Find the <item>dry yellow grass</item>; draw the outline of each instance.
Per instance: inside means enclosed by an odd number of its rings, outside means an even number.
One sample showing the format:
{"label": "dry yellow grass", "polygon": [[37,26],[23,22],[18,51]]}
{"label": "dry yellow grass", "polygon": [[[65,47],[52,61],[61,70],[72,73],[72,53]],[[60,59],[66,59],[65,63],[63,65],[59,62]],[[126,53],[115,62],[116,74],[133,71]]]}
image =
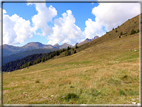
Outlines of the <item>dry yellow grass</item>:
{"label": "dry yellow grass", "polygon": [[[139,38],[138,33],[131,35],[128,34],[133,27],[136,29],[139,27],[132,24],[131,27],[127,26],[131,23],[138,22],[137,16],[131,20],[128,21],[117,29],[119,29],[117,35],[115,31],[116,30],[108,32],[108,33],[102,37],[90,42],[90,43],[83,45],[77,49],[78,53],[65,57],[58,57],[49,60],[43,63],[40,63],[31,67],[14,71],[10,73],[3,73],[3,103],[6,104],[132,104],[132,102],[140,103],[139,100],[139,72],[140,74],[139,67]],[[117,38],[122,30],[126,33],[127,31],[127,36],[123,34],[122,38]]]}
{"label": "dry yellow grass", "polygon": [[[139,38],[138,38],[137,34],[123,38],[128,41],[122,43],[123,39],[117,39],[110,42],[110,41],[88,48],[85,50],[70,56],[54,59],[32,66],[28,69],[26,68],[22,70],[18,70],[10,73],[3,73],[3,103],[6,104],[83,104],[81,103],[88,104],[132,104],[132,102],[135,102],[139,103],[139,49],[138,42]],[[68,94],[66,93],[74,93],[80,97],[77,100],[71,99],[69,101],[63,98]],[[134,101],[130,101],[133,99]],[[132,46],[130,45],[135,44]]]}

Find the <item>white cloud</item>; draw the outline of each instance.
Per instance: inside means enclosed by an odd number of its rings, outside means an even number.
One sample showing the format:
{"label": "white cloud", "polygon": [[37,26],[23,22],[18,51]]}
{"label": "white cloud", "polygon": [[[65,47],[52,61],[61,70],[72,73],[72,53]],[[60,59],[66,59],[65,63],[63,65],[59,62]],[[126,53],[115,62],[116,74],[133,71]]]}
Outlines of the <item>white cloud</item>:
{"label": "white cloud", "polygon": [[[5,10],[3,10],[3,18],[4,16],[3,23],[3,43],[6,44],[12,45],[19,44],[23,43],[30,38],[34,37],[33,36],[32,34],[33,32],[38,35],[43,35],[44,36],[48,34],[52,33],[52,28],[51,28],[46,24],[50,21],[52,21],[52,18],[56,16],[57,14],[57,13],[56,9],[52,6],[51,5],[48,9],[45,4],[46,3],[34,3],[35,5],[35,7],[38,13],[32,17],[33,27],[30,26],[30,21],[28,20],[26,20],[21,17],[20,17],[16,14],[15,14],[11,16],[7,15]],[[43,34],[40,34],[38,31],[37,33],[35,32],[39,29],[41,29],[42,33]],[[26,5],[31,5],[32,3],[28,4]]]}
{"label": "white cloud", "polygon": [[92,15],[93,13],[96,17],[96,21],[103,25],[104,27],[105,25],[106,30],[109,31],[118,26],[119,25],[120,25],[129,19],[139,14],[140,14],[140,4],[138,3],[100,3],[98,6],[93,8],[92,11]]}
{"label": "white cloud", "polygon": [[92,21],[92,19],[89,19],[85,21],[85,25],[86,25],[84,32],[86,36],[86,38],[90,38],[91,40],[94,36],[98,35],[96,36],[102,36],[104,33],[103,28],[102,30],[103,26],[97,21]]}
{"label": "white cloud", "polygon": [[32,33],[33,31],[30,25],[30,21],[28,20],[26,20],[21,17],[20,17],[16,14],[15,14],[11,16],[7,15],[5,10],[5,13],[3,15],[3,44],[8,44],[12,45],[16,44],[23,43],[27,40],[32,37]]}
{"label": "white cloud", "polygon": [[[72,10],[67,10],[66,12],[61,15],[63,16],[59,18],[54,20],[54,27],[49,27],[48,23],[52,21],[55,16],[57,16],[57,11],[52,5],[48,7],[47,8],[45,3],[29,3],[26,5],[30,5],[35,4],[35,9],[36,7],[37,14],[32,17],[32,19],[33,27],[30,26],[30,21],[24,19],[16,14],[15,14],[11,16],[7,15],[6,11],[4,10],[3,9],[4,16],[3,30],[4,28],[3,37],[3,43],[5,44],[9,44],[13,45],[15,44],[22,43],[32,37],[33,32],[38,35],[42,35],[44,36],[49,35],[47,39],[49,41],[48,44],[64,43],[68,43],[73,45],[78,42],[78,43],[82,41],[85,38],[92,38],[97,35],[100,36],[104,34],[103,26],[107,31],[111,30],[119,25],[123,23],[127,20],[139,14],[140,12],[140,5],[137,3],[99,3],[99,5],[98,6],[93,8],[92,10],[92,14],[95,15],[95,21],[89,18],[85,22],[86,27],[85,27],[84,31],[80,31],[82,30],[75,24],[75,18],[72,14]],[[39,29],[41,29],[42,33],[36,32]]]}
{"label": "white cloud", "polygon": [[34,26],[34,31],[39,30],[37,29],[41,29],[42,33],[43,36],[47,36],[45,35],[52,33],[52,29],[49,27],[47,23],[52,21],[52,18],[56,16],[57,15],[57,11],[51,4],[49,8],[47,8],[45,3],[34,3],[37,11],[38,13],[32,17],[32,21]]}
{"label": "white cloud", "polygon": [[49,42],[47,43],[54,45],[52,44],[61,43],[68,43],[73,45],[78,42],[84,38],[84,36],[80,28],[76,25],[75,24],[75,19],[73,15],[72,16],[72,12],[71,10],[67,10],[65,14],[64,12],[62,15],[63,16],[59,18],[54,20],[54,27],[51,29],[53,29],[53,33],[49,36],[48,37]]}
{"label": "white cloud", "polygon": [[97,35],[100,36],[104,34],[103,29],[104,26],[107,32],[108,31],[112,30],[112,28],[114,28],[120,25],[129,19],[139,14],[140,14],[140,4],[138,3],[99,3],[99,5],[98,6],[93,8],[92,10],[92,14],[95,15],[95,21],[93,21],[90,19],[89,19],[85,22],[86,26],[84,33],[85,33],[87,38],[91,38],[95,36],[93,35]]}

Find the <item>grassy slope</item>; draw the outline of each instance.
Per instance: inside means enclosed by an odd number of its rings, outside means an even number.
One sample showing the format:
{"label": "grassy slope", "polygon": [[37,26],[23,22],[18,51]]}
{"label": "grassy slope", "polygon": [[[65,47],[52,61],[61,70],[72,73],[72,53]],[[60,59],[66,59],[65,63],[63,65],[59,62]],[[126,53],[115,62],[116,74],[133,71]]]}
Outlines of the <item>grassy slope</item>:
{"label": "grassy slope", "polygon": [[[126,104],[132,104],[132,102],[139,102],[139,38],[138,33],[133,35],[125,34],[122,38],[118,38],[120,31],[124,30],[123,27],[126,27],[128,33],[131,31],[128,26],[132,22],[133,19],[128,21],[117,29],[119,29],[117,33],[114,30],[99,38],[91,42],[81,46],[78,50],[78,53],[74,54],[70,56],[52,59],[42,63],[32,66],[28,69],[26,68],[22,70],[18,70],[10,73],[3,73],[3,103],[6,104],[67,104]],[[79,97],[74,98],[70,98],[67,93],[74,93]],[[138,29],[138,25],[133,28]],[[137,17],[133,18],[136,19]],[[134,24],[131,25],[134,26]]]}

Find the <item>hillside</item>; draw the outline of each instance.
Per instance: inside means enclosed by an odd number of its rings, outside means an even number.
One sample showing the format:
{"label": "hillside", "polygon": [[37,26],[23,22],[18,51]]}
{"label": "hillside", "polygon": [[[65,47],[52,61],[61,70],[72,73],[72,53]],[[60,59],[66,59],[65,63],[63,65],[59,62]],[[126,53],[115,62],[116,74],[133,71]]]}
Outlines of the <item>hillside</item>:
{"label": "hillside", "polygon": [[[76,49],[77,53],[67,56],[62,56],[64,52],[58,56],[41,63],[23,69],[17,70],[9,73],[3,72],[3,103],[6,104],[125,104],[140,103],[139,94],[139,34],[137,31],[139,29],[139,16],[137,16],[127,21],[122,25],[107,33],[101,37],[90,42],[80,46]],[[131,33],[132,30],[137,32]]]}
{"label": "hillside", "polygon": [[14,54],[8,56],[4,56],[3,59],[3,65],[6,63],[20,59],[21,59],[30,55],[35,54],[43,53],[47,53],[57,50],[56,48],[52,49],[33,49],[22,52]]}

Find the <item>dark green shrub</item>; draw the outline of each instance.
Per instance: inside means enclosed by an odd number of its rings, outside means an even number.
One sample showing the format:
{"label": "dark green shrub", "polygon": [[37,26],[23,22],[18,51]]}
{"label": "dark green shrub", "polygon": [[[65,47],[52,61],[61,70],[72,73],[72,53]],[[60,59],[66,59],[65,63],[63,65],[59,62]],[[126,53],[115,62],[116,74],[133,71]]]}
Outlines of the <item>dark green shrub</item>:
{"label": "dark green shrub", "polygon": [[121,36],[118,37],[121,38]]}
{"label": "dark green shrub", "polygon": [[65,54],[65,56],[71,55],[71,51],[66,51]]}
{"label": "dark green shrub", "polygon": [[40,81],[38,80],[36,80],[35,83],[40,83]]}
{"label": "dark green shrub", "polygon": [[23,68],[27,67],[25,63],[23,66],[22,64],[22,68]]}
{"label": "dark green shrub", "polygon": [[68,45],[67,51],[71,49]]}
{"label": "dark green shrub", "polygon": [[79,96],[74,93],[68,93],[65,97],[64,99],[68,101],[71,99],[75,99],[74,100],[79,98]]}
{"label": "dark green shrub", "polygon": [[75,48],[76,50],[78,47],[76,43]]}
{"label": "dark green shrub", "polygon": [[60,55],[59,51],[56,51],[56,55],[59,56]]}
{"label": "dark green shrub", "polygon": [[62,51],[63,52],[67,50],[63,48]]}
{"label": "dark green shrub", "polygon": [[131,35],[136,33],[136,32],[133,28],[130,33]]}
{"label": "dark green shrub", "polygon": [[123,80],[129,77],[127,76],[129,75],[124,75],[122,78]]}
{"label": "dark green shrub", "polygon": [[122,90],[119,91],[120,95],[126,95],[126,93]]}
{"label": "dark green shrub", "polygon": [[74,88],[74,86],[70,86],[70,88]]}
{"label": "dark green shrub", "polygon": [[76,50],[74,50],[74,55],[76,52]]}

